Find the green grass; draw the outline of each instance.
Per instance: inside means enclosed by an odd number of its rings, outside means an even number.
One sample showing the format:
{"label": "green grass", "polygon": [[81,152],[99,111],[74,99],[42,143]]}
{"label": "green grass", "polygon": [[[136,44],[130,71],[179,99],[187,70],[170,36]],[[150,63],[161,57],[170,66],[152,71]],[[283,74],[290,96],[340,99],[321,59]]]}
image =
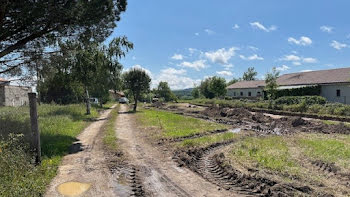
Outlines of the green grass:
{"label": "green grass", "polygon": [[183,141],[178,143],[178,146],[187,148],[192,147],[204,147],[213,144],[228,141],[233,139],[237,137],[238,135],[234,133],[228,132],[225,133],[207,136],[204,136],[199,138],[191,139],[187,139]]}
{"label": "green grass", "polygon": [[151,126],[156,127],[162,130],[162,137],[167,138],[172,138],[190,136],[194,134],[201,133],[218,129],[224,129],[228,127],[225,125],[210,122],[190,117],[175,114],[170,112],[151,110],[146,109],[141,112],[137,114],[144,126]]}
{"label": "green grass", "polygon": [[279,136],[270,136],[268,137],[249,137],[235,144],[231,152],[231,158],[237,159],[241,161],[255,165],[258,167],[266,168],[272,170],[281,172],[285,172],[291,174],[297,174],[299,171],[299,166],[291,157],[287,143],[283,137]]}
{"label": "green grass", "polygon": [[76,140],[76,136],[85,128],[91,119],[97,117],[98,113],[96,109],[92,108],[92,115],[85,115],[85,105],[80,105],[79,104],[62,106],[58,105],[42,105],[38,106],[39,123],[39,127],[41,135],[42,161],[41,165],[37,166],[32,165],[30,161],[30,157],[26,154],[25,143],[21,141],[29,137],[30,128],[29,117],[29,107],[23,107],[16,108],[8,107],[0,107],[0,132],[4,137],[11,133],[24,134],[24,137],[19,137],[13,136],[1,142],[0,147],[1,151],[0,156],[0,196],[40,196],[44,194],[46,187],[55,175],[62,158],[68,151],[68,147]]}
{"label": "green grass", "polygon": [[104,134],[103,141],[106,146],[111,150],[116,151],[114,150],[118,150],[117,139],[115,131],[115,125],[116,119],[118,115],[118,106],[111,111],[111,112],[108,120],[104,126]]}
{"label": "green grass", "polygon": [[321,160],[327,162],[334,162],[339,165],[346,168],[350,169],[350,140],[349,136],[342,138],[334,137],[326,135],[309,134],[306,137],[297,139],[298,144],[303,150],[305,154],[309,157],[314,160]]}

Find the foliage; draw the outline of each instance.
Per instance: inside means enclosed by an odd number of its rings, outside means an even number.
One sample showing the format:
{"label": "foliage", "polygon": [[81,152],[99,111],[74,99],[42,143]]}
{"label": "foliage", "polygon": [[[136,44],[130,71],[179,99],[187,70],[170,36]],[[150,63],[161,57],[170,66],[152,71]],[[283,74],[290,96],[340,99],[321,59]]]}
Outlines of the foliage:
{"label": "foliage", "polygon": [[196,99],[200,98],[201,94],[200,92],[200,88],[199,87],[195,87],[195,89],[194,87],[191,93],[193,98]]}
{"label": "foliage", "polygon": [[257,72],[256,72],[254,67],[249,67],[247,71],[245,72],[244,73],[242,79],[242,80],[247,81],[251,81],[256,80]]}
{"label": "foliage", "polygon": [[[38,106],[39,120],[39,127],[41,135],[42,155],[42,164],[38,166],[32,165],[30,155],[27,154],[27,150],[24,142],[30,129],[29,120],[29,107],[21,107],[17,108],[7,107],[0,108],[0,133],[8,140],[4,141],[0,140],[0,196],[43,196],[47,186],[56,175],[56,172],[63,156],[67,154],[68,148],[76,139],[76,137],[87,124],[89,119],[99,116],[97,112],[94,108],[91,115],[84,115],[84,106],[75,104],[63,106],[55,105],[42,105]],[[20,138],[14,137],[13,132],[24,136]]]}
{"label": "foliage", "polygon": [[219,124],[206,121],[190,117],[187,117],[168,112],[152,110],[144,110],[138,115],[143,125],[148,126],[156,127],[162,130],[160,138],[171,138],[189,136],[194,134],[201,133],[208,131],[211,131],[217,129],[223,129],[227,126]]}
{"label": "foliage", "polygon": [[212,99],[210,98],[212,98],[225,96],[227,91],[226,88],[226,82],[224,78],[213,76],[215,77],[210,77],[201,82],[200,87],[199,85],[200,92],[204,97]]}
{"label": "foliage", "polygon": [[276,96],[277,98],[285,96],[315,96],[320,95],[321,91],[321,86],[308,86],[310,87],[305,87],[289,89],[278,90],[276,94]]}
{"label": "foliage", "polygon": [[228,82],[227,85],[228,86],[229,86],[241,80],[242,79],[238,79],[234,78]]}
{"label": "foliage", "polygon": [[298,104],[303,103],[301,102],[305,101],[307,105],[312,105],[316,104],[323,105],[326,103],[326,99],[324,97],[318,96],[284,96],[286,97],[281,97],[275,100],[275,103],[279,105],[283,104],[287,105]]}
{"label": "foliage", "polygon": [[267,96],[269,100],[276,99],[276,95],[278,86],[277,81],[278,78],[280,73],[277,71],[275,67],[272,70],[272,72],[266,74],[265,85],[266,83],[265,89]]}
{"label": "foliage", "polygon": [[167,82],[160,82],[156,91],[156,93],[158,98],[162,98],[167,102],[171,101],[176,100],[176,97],[169,87]]}
{"label": "foliage", "polygon": [[111,34],[113,29],[116,25],[116,21],[120,21],[120,14],[126,10],[127,0],[109,0],[103,1],[95,0],[85,1],[81,0],[73,1],[40,1],[18,0],[10,1],[6,0],[1,2],[0,15],[0,74],[6,73],[7,74],[20,75],[35,65],[35,60],[42,58],[43,54],[49,54],[53,50],[43,52],[49,45],[54,51],[56,42],[64,40],[78,40],[84,42],[92,40],[97,42],[101,42]]}
{"label": "foliage", "polygon": [[133,68],[132,69],[128,71],[123,74],[123,81],[124,89],[130,90],[134,98],[134,102],[135,102],[133,110],[136,111],[137,107],[137,103],[141,95],[141,94],[149,92],[151,79],[148,75],[143,69]]}

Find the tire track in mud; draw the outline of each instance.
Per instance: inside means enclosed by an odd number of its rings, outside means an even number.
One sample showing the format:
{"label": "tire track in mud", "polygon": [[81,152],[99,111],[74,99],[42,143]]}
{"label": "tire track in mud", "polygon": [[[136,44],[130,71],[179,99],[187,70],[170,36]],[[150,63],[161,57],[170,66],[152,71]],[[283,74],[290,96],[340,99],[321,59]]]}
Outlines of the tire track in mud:
{"label": "tire track in mud", "polygon": [[205,148],[187,151],[186,153],[182,152],[177,152],[175,158],[180,165],[185,166],[196,172],[211,183],[215,184],[221,188],[227,190],[234,192],[238,192],[241,194],[251,196],[289,196],[299,194],[309,195],[313,192],[311,188],[307,186],[298,186],[278,183],[278,182],[261,177],[256,174],[245,174],[231,166],[224,165],[224,157],[223,153],[219,153],[227,146],[233,144],[240,139],[236,139],[221,143],[217,143]]}

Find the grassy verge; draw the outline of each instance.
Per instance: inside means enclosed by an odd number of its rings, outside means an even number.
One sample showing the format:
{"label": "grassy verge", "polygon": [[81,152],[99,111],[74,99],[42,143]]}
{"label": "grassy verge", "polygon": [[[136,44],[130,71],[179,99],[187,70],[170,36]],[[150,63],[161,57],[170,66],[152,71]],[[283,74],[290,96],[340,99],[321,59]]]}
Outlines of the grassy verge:
{"label": "grassy verge", "polygon": [[98,113],[96,109],[92,108],[92,115],[85,115],[85,105],[68,105],[64,106],[54,105],[41,105],[38,107],[40,134],[41,132],[42,158],[42,162],[40,166],[36,166],[32,165],[30,156],[26,152],[26,146],[24,142],[27,137],[30,130],[29,115],[29,111],[28,107],[18,107],[20,108],[4,107],[0,108],[0,132],[4,137],[11,133],[16,133],[19,135],[13,135],[0,143],[0,196],[39,196],[43,195],[47,186],[55,175],[62,158],[68,152],[68,148],[76,139],[75,137],[85,128],[91,119],[97,117]]}
{"label": "grassy verge", "polygon": [[151,110],[146,109],[139,113],[138,114],[139,118],[144,126],[150,127],[156,127],[162,130],[161,136],[159,137],[166,138],[172,138],[189,136],[195,134],[218,129],[224,129],[228,126],[215,123],[205,121],[193,118],[175,114],[170,112]]}
{"label": "grassy verge", "polygon": [[119,107],[115,107],[111,112],[108,120],[104,126],[104,134],[103,141],[106,146],[111,150],[115,150],[114,151],[118,149],[118,146],[116,141],[117,139],[115,131],[115,125],[116,119],[118,115],[118,111]]}
{"label": "grassy verge", "polygon": [[185,148],[200,147],[205,147],[210,145],[213,144],[228,141],[237,138],[238,134],[228,132],[226,133],[219,134],[208,136],[204,136],[199,138],[191,139],[187,139],[183,141],[178,143],[178,146],[181,147]]}
{"label": "grassy verge", "polygon": [[249,137],[235,144],[230,154],[233,158],[237,159],[242,162],[255,167],[265,168],[270,170],[277,171],[290,174],[299,174],[300,167],[291,157],[288,146],[284,138],[279,136],[271,136],[269,137]]}

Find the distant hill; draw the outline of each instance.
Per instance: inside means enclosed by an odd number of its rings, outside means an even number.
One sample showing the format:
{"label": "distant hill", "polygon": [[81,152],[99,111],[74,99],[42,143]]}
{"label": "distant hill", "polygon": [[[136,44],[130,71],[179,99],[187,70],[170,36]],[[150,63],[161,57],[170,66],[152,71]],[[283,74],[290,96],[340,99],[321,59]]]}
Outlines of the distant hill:
{"label": "distant hill", "polygon": [[186,96],[186,97],[191,96],[192,96],[192,92],[193,88],[187,88],[189,89],[177,90],[172,91],[176,96],[180,98]]}

